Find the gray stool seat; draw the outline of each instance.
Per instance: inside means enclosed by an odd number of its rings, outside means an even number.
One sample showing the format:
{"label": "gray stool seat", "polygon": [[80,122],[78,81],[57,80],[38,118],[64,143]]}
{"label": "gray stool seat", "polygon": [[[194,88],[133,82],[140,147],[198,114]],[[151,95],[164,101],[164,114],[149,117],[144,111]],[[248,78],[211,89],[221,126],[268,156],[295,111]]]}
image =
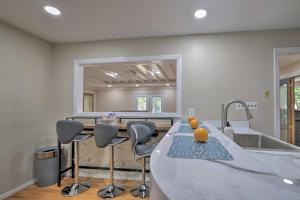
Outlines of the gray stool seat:
{"label": "gray stool seat", "polygon": [[102,148],[104,148],[108,146],[111,146],[110,165],[110,184],[107,186],[103,188],[98,191],[97,195],[102,198],[113,198],[116,196],[120,195],[124,191],[123,187],[115,185],[114,182],[114,146],[122,143],[128,140],[130,138],[126,137],[121,137],[117,136],[118,134],[118,129],[116,126],[105,124],[96,124],[95,127],[95,140],[97,147]]}
{"label": "gray stool seat", "polygon": [[64,196],[73,196],[81,193],[85,191],[90,187],[90,183],[86,183],[80,184],[79,181],[79,142],[87,139],[91,137],[91,135],[87,134],[81,134],[84,128],[84,126],[81,122],[68,120],[61,120],[57,122],[56,127],[58,139],[62,144],[68,144],[72,142],[73,143],[74,141],[74,163],[75,167],[74,168],[75,174],[74,183],[70,185],[65,187],[60,193]]}
{"label": "gray stool seat", "polygon": [[131,138],[130,133],[131,125],[134,124],[141,124],[146,126],[150,129],[150,133],[145,134],[141,134],[139,135],[139,139],[140,141],[144,141],[144,143],[145,143],[151,139],[151,138],[155,133],[156,127],[154,122],[148,121],[129,121],[127,124],[127,130],[129,134],[129,135]]}
{"label": "gray stool seat", "polygon": [[116,136],[118,137],[113,138],[110,143],[110,145],[116,145],[124,142],[130,139],[127,137],[120,137]]}
{"label": "gray stool seat", "polygon": [[[154,122],[150,127],[146,124],[142,123],[132,123],[129,130],[132,146],[132,150],[135,156],[139,158],[142,158],[142,184],[138,186],[131,190],[131,194],[136,197],[143,198],[148,197],[150,193],[150,188],[148,184],[146,184],[145,178],[146,158],[149,158],[152,152],[155,148],[157,144],[145,144],[155,130],[155,126]],[[154,123],[154,127],[152,126]]]}
{"label": "gray stool seat", "polygon": [[87,139],[93,136],[90,134],[80,134],[78,135],[72,140],[75,141],[79,142]]}
{"label": "gray stool seat", "polygon": [[56,128],[58,139],[62,144],[68,144],[72,142],[75,137],[81,133],[84,128],[84,125],[81,123],[77,121],[65,120],[58,120],[56,124]]}
{"label": "gray stool seat", "polygon": [[143,145],[136,145],[135,151],[136,155],[141,156],[139,157],[143,157],[150,156],[152,152],[155,148],[158,145],[156,144],[147,144]]}

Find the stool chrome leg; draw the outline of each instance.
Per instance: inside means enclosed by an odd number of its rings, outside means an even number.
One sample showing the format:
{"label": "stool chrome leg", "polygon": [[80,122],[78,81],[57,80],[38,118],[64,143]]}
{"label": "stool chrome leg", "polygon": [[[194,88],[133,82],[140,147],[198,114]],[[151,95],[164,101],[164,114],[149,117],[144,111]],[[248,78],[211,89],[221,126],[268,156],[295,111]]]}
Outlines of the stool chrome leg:
{"label": "stool chrome leg", "polygon": [[110,164],[110,185],[109,185],[104,188],[99,190],[97,194],[100,198],[106,199],[108,198],[112,198],[119,195],[125,191],[123,187],[122,186],[118,186],[114,184],[114,145],[111,145],[111,149]]}
{"label": "stool chrome leg", "polygon": [[74,144],[74,163],[75,167],[74,169],[75,175],[75,179],[73,184],[65,187],[61,192],[62,195],[65,196],[73,196],[81,193],[89,189],[90,185],[87,183],[80,184],[79,181],[79,146],[78,141],[75,141]]}
{"label": "stool chrome leg", "polygon": [[142,184],[136,187],[130,191],[133,196],[135,197],[144,198],[149,196],[150,192],[150,187],[146,184],[145,177],[145,162],[146,164],[145,159],[147,158],[143,158],[142,161]]}

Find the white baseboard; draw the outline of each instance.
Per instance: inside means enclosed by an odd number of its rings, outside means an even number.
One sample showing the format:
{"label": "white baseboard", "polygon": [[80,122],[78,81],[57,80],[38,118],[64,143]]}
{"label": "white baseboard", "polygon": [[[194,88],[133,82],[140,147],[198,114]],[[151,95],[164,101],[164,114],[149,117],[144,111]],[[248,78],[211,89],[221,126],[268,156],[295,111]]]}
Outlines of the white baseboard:
{"label": "white baseboard", "polygon": [[33,179],[29,181],[9,191],[0,195],[0,200],[6,199],[7,198],[24,189],[34,184],[35,183],[34,179]]}

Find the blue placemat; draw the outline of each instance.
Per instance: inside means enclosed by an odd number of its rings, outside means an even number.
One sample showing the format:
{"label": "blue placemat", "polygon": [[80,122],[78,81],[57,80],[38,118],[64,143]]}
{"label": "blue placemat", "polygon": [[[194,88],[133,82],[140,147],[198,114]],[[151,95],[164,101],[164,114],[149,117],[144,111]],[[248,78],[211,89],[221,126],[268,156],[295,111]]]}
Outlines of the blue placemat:
{"label": "blue placemat", "polygon": [[194,142],[194,138],[191,136],[174,136],[172,144],[167,154],[169,156],[167,157],[178,158],[203,159],[208,160],[233,160],[233,157],[231,155],[222,145],[215,137],[209,137],[206,143],[198,143]]}
{"label": "blue placemat", "polygon": [[[183,124],[179,126],[177,132],[178,133],[193,133],[194,131],[195,130],[191,128],[189,124]],[[211,132],[208,128],[207,126],[203,125],[199,125],[199,128],[203,128],[207,129],[208,133],[212,133]]]}
{"label": "blue placemat", "polygon": [[[189,124],[188,119],[181,119],[180,124]],[[202,123],[198,118],[199,124],[203,124]]]}

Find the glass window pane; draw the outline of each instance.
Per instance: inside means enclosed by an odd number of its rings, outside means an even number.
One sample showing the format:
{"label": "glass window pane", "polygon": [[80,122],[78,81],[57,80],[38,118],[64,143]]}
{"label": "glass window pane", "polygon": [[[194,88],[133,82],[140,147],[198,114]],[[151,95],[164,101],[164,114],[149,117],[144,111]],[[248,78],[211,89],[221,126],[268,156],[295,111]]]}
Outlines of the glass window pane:
{"label": "glass window pane", "polygon": [[152,112],[155,113],[161,113],[162,111],[162,97],[152,97]]}
{"label": "glass window pane", "polygon": [[147,111],[147,97],[145,96],[138,96],[137,99],[137,110],[140,111]]}
{"label": "glass window pane", "polygon": [[295,92],[294,90],[295,98],[295,108],[296,110],[300,110],[300,87],[299,86],[295,86]]}

